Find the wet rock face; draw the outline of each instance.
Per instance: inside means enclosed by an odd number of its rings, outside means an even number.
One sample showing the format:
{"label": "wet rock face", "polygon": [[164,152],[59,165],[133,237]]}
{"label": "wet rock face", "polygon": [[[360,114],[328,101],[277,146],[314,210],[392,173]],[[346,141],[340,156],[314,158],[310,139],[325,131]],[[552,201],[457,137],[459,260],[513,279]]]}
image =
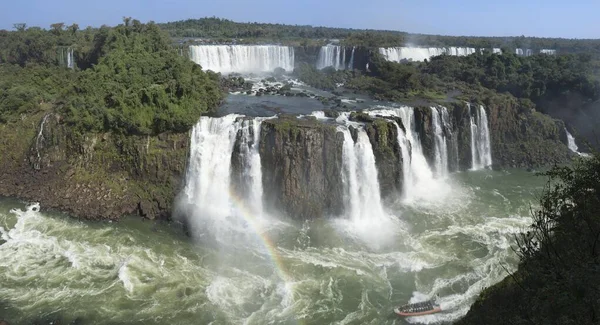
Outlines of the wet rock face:
{"label": "wet rock face", "polygon": [[10,148],[11,155],[0,156],[0,162],[4,167],[0,172],[0,195],[16,197],[40,202],[43,208],[60,210],[85,219],[117,219],[125,215],[138,215],[149,219],[169,217],[173,199],[180,188],[186,166],[189,138],[188,134],[163,134],[155,137],[133,136],[125,137],[107,133],[101,134],[93,133],[81,134],[69,129],[57,114],[49,114],[22,121],[23,135],[11,138],[13,130],[1,129],[0,134],[6,137],[0,145],[5,149]]}
{"label": "wet rock face", "polygon": [[314,120],[297,119],[293,117],[282,117],[263,122],[261,129],[260,153],[266,206],[284,213],[293,218],[308,219],[341,214],[343,207],[343,189],[341,177],[343,140],[343,135],[337,132],[335,126],[323,124]]}
{"label": "wet rock face", "polygon": [[391,195],[395,195],[401,192],[403,184],[401,150],[398,141],[398,130],[395,125],[391,121],[377,117],[372,123],[367,124],[365,128],[372,146],[378,173],[378,180],[380,187],[381,196],[385,199]]}

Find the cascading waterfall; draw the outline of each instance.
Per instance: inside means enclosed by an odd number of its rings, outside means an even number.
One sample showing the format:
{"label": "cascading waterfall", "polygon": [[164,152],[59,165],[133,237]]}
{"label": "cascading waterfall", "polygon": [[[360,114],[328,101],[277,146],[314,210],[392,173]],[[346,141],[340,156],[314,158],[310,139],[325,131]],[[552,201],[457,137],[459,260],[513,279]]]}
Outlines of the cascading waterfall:
{"label": "cascading waterfall", "polygon": [[345,47],[334,45],[325,45],[327,46],[322,46],[319,52],[316,68],[319,69],[323,69],[327,67],[332,67],[337,70],[341,70],[345,69],[346,65],[346,51]]}
{"label": "cascading waterfall", "polygon": [[379,48],[379,52],[389,61],[400,62],[403,60],[416,61],[423,61],[432,57],[441,55],[443,54],[455,56],[464,56],[472,54],[476,52],[476,48],[456,47],[439,48],[431,47],[428,48],[424,47],[395,47],[393,48]]}
{"label": "cascading waterfall", "polygon": [[353,47],[352,50],[349,65],[348,63],[348,68],[349,70],[353,70],[354,68],[354,61],[355,47]]}
{"label": "cascading waterfall", "polygon": [[192,131],[190,157],[184,193],[188,204],[193,206],[193,214],[189,217],[191,225],[203,230],[208,228],[211,235],[221,242],[225,242],[229,239],[224,235],[232,229],[238,229],[243,233],[243,228],[233,217],[240,215],[233,200],[240,201],[239,194],[232,192],[232,157],[235,145],[239,145],[241,158],[241,178],[248,190],[242,199],[246,209],[250,209],[254,216],[259,216],[263,214],[262,199],[263,195],[262,184],[262,174],[259,154],[260,126],[261,119],[244,119],[239,115],[232,114],[220,118],[202,117]]}
{"label": "cascading waterfall", "polygon": [[282,68],[289,72],[294,69],[294,51],[293,47],[270,45],[194,45],[189,47],[191,60],[200,65],[206,70],[212,70],[216,72],[228,73],[235,72],[243,73],[260,72],[271,72],[277,68]]}
{"label": "cascading waterfall", "polygon": [[567,142],[568,147],[572,152],[579,153],[578,151],[578,147],[576,144],[574,137],[568,132],[566,128],[565,127],[565,132],[567,136],[568,144]]}
{"label": "cascading waterfall", "polygon": [[447,108],[442,106],[440,110],[441,117],[442,121],[442,125],[444,129],[446,135],[450,138],[449,143],[446,139],[446,145],[448,157],[447,163],[449,171],[459,171],[459,166],[458,139],[456,135],[452,132],[453,128],[449,114]]}
{"label": "cascading waterfall", "polygon": [[588,157],[589,155],[590,154],[580,152],[578,151],[578,147],[575,141],[575,138],[570,134],[566,128],[565,127],[565,131],[567,138],[567,144],[569,149],[573,152],[581,156]]}
{"label": "cascading waterfall", "polygon": [[[482,169],[492,165],[490,137],[487,116],[486,112],[483,106],[480,105],[478,110],[476,110],[475,116],[471,113],[470,121],[471,131],[471,142],[472,164],[472,169],[475,170]],[[469,103],[469,110],[471,108]]]}
{"label": "cascading waterfall", "polygon": [[426,196],[429,190],[437,185],[432,172],[423,153],[421,142],[416,126],[414,114],[414,108],[405,106],[396,108],[386,108],[370,111],[369,114],[373,116],[375,115],[400,117],[406,132],[402,132],[398,125],[398,141],[401,148],[403,169],[403,194],[406,199],[411,200],[418,197]]}
{"label": "cascading waterfall", "polygon": [[382,218],[384,216],[384,212],[381,201],[377,170],[374,156],[371,144],[365,131],[360,127],[356,127],[357,139],[355,144],[348,127],[339,126],[338,130],[343,133],[344,137],[343,154],[343,172],[342,179],[345,185],[346,191],[345,201],[346,211],[350,220],[357,223],[361,223]]}
{"label": "cascading waterfall", "polygon": [[448,153],[447,146],[446,137],[444,133],[445,123],[441,109],[446,110],[445,108],[441,108],[431,107],[432,113],[432,126],[435,139],[435,168],[436,176],[441,177],[448,175]]}
{"label": "cascading waterfall", "polygon": [[261,215],[263,212],[263,196],[262,169],[259,151],[260,137],[260,128],[262,119],[258,118],[242,121],[242,127],[239,132],[241,132],[241,136],[238,137],[240,142],[240,154],[242,157],[242,166],[245,166],[242,171],[243,180],[249,190],[245,193],[245,197],[248,201],[254,215]]}

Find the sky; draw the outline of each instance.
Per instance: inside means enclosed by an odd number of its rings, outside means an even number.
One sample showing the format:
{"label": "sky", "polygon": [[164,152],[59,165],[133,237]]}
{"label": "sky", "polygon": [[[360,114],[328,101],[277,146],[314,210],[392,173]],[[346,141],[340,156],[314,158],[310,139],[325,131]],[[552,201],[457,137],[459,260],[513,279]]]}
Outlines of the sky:
{"label": "sky", "polygon": [[0,29],[13,29],[13,23],[25,23],[29,26],[48,28],[52,23],[63,22],[69,25],[76,22],[80,27],[120,24],[125,15],[144,22],[151,21],[164,22],[212,16],[243,22],[263,22],[350,28],[399,30],[413,33],[476,36],[524,36],[578,38],[600,38],[600,0],[405,0],[188,0],[0,0]]}

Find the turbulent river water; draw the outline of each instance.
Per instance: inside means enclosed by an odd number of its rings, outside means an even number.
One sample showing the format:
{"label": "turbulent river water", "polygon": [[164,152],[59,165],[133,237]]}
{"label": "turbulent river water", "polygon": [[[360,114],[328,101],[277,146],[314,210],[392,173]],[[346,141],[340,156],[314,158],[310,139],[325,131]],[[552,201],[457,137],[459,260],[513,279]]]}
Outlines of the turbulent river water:
{"label": "turbulent river water", "polygon": [[[400,199],[386,208],[386,218],[368,222],[362,222],[343,217],[303,222],[284,220],[277,216],[247,217],[222,223],[218,230],[218,239],[207,232],[188,237],[178,226],[131,219],[116,223],[90,223],[44,211],[41,206],[8,199],[0,199],[0,318],[15,324],[26,324],[36,320],[61,319],[61,323],[94,324],[367,324],[446,323],[458,319],[467,312],[479,292],[506,276],[505,268],[514,270],[518,261],[511,247],[514,234],[521,231],[530,224],[530,207],[536,203],[546,179],[521,170],[497,171],[482,170],[451,174],[411,201]],[[439,293],[443,313],[406,319],[394,316],[392,309],[397,304],[429,298]]]}

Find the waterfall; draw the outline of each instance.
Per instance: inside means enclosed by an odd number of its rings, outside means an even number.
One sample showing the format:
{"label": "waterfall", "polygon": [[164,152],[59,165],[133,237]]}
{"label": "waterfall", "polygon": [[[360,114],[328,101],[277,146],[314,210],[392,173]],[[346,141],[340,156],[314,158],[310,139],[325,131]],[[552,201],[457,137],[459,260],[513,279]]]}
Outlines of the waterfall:
{"label": "waterfall", "polygon": [[565,130],[567,137],[568,143],[568,147],[572,152],[579,153],[578,150],[578,146],[576,145],[574,137],[566,130],[566,127]]}
{"label": "waterfall", "polygon": [[396,62],[400,62],[404,60],[413,61],[423,61],[432,57],[441,55],[443,54],[455,56],[464,56],[472,54],[476,52],[476,48],[458,47],[437,48],[433,47],[396,47],[394,48],[379,48],[379,53],[383,55],[386,60]]}
{"label": "waterfall", "polygon": [[51,114],[46,114],[43,118],[40,127],[36,140],[35,149],[36,149],[37,161],[34,165],[34,169],[39,170],[41,167],[41,161],[40,148],[45,140],[43,133],[45,123],[50,115]]}
{"label": "waterfall", "polygon": [[[260,128],[261,119],[245,119],[239,115],[232,114],[221,118],[201,117],[199,122],[194,126],[191,136],[190,155],[184,192],[184,203],[191,207],[188,220],[193,230],[212,236],[220,242],[228,243],[231,238],[228,234],[236,228],[238,233],[245,233],[245,214],[251,213],[252,216],[262,216],[263,210],[262,199],[263,195],[261,166],[259,152]],[[245,190],[241,193],[235,191],[235,185],[243,186]],[[245,184],[235,184],[240,181]],[[239,161],[238,165],[232,162]]]}
{"label": "waterfall", "polygon": [[228,73],[235,72],[243,73],[260,72],[271,72],[277,68],[282,68],[289,72],[294,69],[294,52],[293,47],[270,45],[195,45],[189,47],[190,55],[190,59],[194,62],[200,65],[206,70],[212,70],[216,72]]}
{"label": "waterfall", "polygon": [[483,106],[480,105],[478,110],[476,110],[475,116],[471,113],[470,121],[471,131],[471,142],[472,164],[472,169],[475,170],[482,169],[492,165],[490,138],[487,116],[486,112]]}
{"label": "waterfall", "polygon": [[354,61],[355,47],[353,47],[352,50],[349,65],[348,63],[348,68],[349,70],[353,70],[354,68]]}
{"label": "waterfall", "polygon": [[67,66],[69,69],[73,69],[74,67],[74,63],[75,63],[74,59],[74,55],[73,50],[72,48],[68,48],[67,53]]}
{"label": "waterfall", "polygon": [[69,68],[70,69],[74,69],[75,65],[74,52],[73,48],[69,47],[64,47],[61,46],[57,47],[57,57],[58,65]]}
{"label": "waterfall", "polygon": [[556,55],[556,50],[550,49],[541,49],[540,52],[542,54],[552,55]]}
{"label": "waterfall", "polygon": [[384,217],[384,212],[381,201],[377,170],[375,163],[375,159],[370,141],[365,131],[360,127],[356,127],[357,139],[355,144],[351,134],[349,128],[340,126],[338,130],[344,134],[343,155],[343,173],[342,178],[345,188],[345,203],[346,211],[351,221],[359,223],[370,220],[374,220]]}
{"label": "waterfall", "polygon": [[582,153],[578,151],[578,147],[575,141],[575,138],[570,134],[566,128],[565,127],[565,131],[567,138],[567,144],[569,149],[573,152],[581,156],[585,157],[589,157],[589,154],[585,153]]}
{"label": "waterfall", "polygon": [[316,64],[317,69],[323,69],[330,66],[338,70],[345,69],[346,65],[346,51],[345,47],[334,45],[327,45],[321,47],[318,55],[317,66]]}
{"label": "waterfall", "polygon": [[448,140],[446,140],[447,156],[448,161],[447,165],[449,171],[459,171],[459,162],[458,141],[458,137],[452,132],[453,128],[449,114],[447,108],[442,106],[440,111],[444,133],[450,139],[450,143],[448,145]]}
{"label": "waterfall", "polygon": [[403,168],[403,194],[405,198],[410,200],[415,198],[422,197],[429,191],[437,186],[436,181],[423,153],[422,146],[419,135],[416,128],[414,113],[414,108],[404,106],[396,108],[382,107],[382,109],[375,110],[367,112],[372,116],[379,115],[400,117],[406,132],[399,129],[398,141],[401,148]]}
{"label": "waterfall", "polygon": [[[435,143],[435,168],[436,176],[442,177],[448,174],[448,153],[446,139],[444,132],[445,125],[448,120],[444,121],[443,115],[441,112],[442,108],[431,107],[432,113],[432,127],[434,135]],[[445,108],[442,109],[446,110]]]}
{"label": "waterfall", "polygon": [[243,120],[241,129],[238,132],[238,139],[240,148],[241,164],[244,168],[242,170],[242,181],[248,190],[243,194],[248,201],[248,203],[254,215],[259,215],[263,213],[263,196],[262,169],[259,151],[261,118],[255,118],[251,120]]}
{"label": "waterfall", "polygon": [[529,56],[533,55],[533,51],[531,49],[527,49],[517,48],[515,51],[516,55],[521,56]]}

